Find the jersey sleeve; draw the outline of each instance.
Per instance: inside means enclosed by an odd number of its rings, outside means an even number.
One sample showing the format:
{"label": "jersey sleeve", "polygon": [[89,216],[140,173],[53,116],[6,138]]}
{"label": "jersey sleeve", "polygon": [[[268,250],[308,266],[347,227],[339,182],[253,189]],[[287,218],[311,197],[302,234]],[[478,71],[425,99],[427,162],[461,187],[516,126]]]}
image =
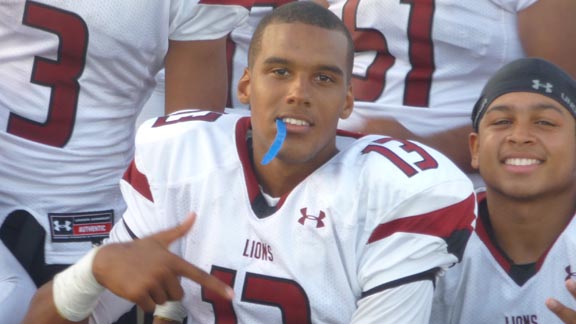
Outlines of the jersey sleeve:
{"label": "jersey sleeve", "polygon": [[431,300],[434,288],[432,282],[426,281],[419,281],[410,283],[375,294],[363,299],[358,302],[358,307],[353,316],[351,323],[354,324],[369,323],[412,324],[428,324],[431,311]]}
{"label": "jersey sleeve", "polygon": [[371,155],[367,170],[371,183],[362,196],[367,197],[368,214],[365,225],[366,237],[362,244],[359,262],[358,279],[362,288],[362,299],[412,282],[426,281],[434,282],[438,274],[461,260],[465,245],[472,232],[476,217],[476,206],[472,182],[450,161],[446,157],[434,150],[410,141],[385,138],[368,145],[363,151]]}
{"label": "jersey sleeve", "polygon": [[170,34],[169,39],[181,41],[194,40],[208,40],[221,38],[229,33],[247,19],[249,13],[247,9],[233,1],[229,1],[225,4],[220,3],[225,1],[204,1],[172,0],[170,10]]}
{"label": "jersey sleeve", "polygon": [[[209,140],[215,130],[206,127],[224,115],[215,112],[195,110],[183,110],[170,115],[148,120],[139,127],[136,137],[134,159],[126,170],[120,183],[121,191],[127,207],[122,219],[115,225],[111,233],[111,241],[122,241],[144,237],[177,226],[194,210],[188,210],[185,204],[174,213],[175,207],[167,204],[168,197],[187,195],[186,188],[182,191],[172,191],[172,185],[180,181],[186,170],[190,171],[190,165],[183,161],[183,157],[196,161],[197,152],[210,147]],[[180,240],[170,246],[171,251],[176,253],[179,249]]]}
{"label": "jersey sleeve", "polygon": [[[115,224],[110,235],[109,242],[121,242],[141,238],[178,225],[184,219],[175,215],[166,215],[158,202],[162,199],[162,188],[166,188],[162,180],[172,167],[163,163],[165,159],[159,158],[168,154],[173,147],[171,138],[182,132],[183,128],[178,125],[171,126],[169,122],[167,127],[158,127],[171,117],[169,115],[157,118],[148,120],[142,124],[137,133],[136,140],[135,156],[125,172],[120,182],[121,191],[127,207],[121,220]],[[178,241],[170,247],[173,252],[177,250]]]}

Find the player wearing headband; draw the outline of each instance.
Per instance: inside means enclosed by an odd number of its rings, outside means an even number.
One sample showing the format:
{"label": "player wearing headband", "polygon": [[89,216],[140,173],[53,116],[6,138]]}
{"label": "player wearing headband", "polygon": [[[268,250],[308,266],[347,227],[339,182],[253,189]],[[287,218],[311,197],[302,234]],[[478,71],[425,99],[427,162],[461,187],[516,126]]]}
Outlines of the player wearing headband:
{"label": "player wearing headband", "polygon": [[568,308],[576,309],[574,280],[576,276],[576,178],[576,81],[554,64],[538,58],[528,58],[515,61],[503,67],[489,80],[475,106],[472,115],[474,131],[469,140],[473,167],[478,169],[486,184],[485,192],[479,194],[479,217],[475,231],[466,247],[463,262],[447,272],[438,284],[433,311],[432,323],[444,324],[451,323],[500,323],[505,324],[532,323],[575,323],[576,314]]}
{"label": "player wearing headband", "polygon": [[[435,276],[458,260],[462,248],[473,227],[475,207],[472,183],[447,157],[416,143],[377,135],[355,138],[337,135],[337,121],[350,115],[353,103],[351,84],[353,53],[351,37],[341,19],[326,9],[311,2],[297,2],[280,7],[262,20],[251,44],[249,65],[239,85],[240,99],[253,107],[251,117],[202,111],[185,111],[144,123],[137,137],[135,158],[121,185],[129,209],[110,235],[113,242],[141,238],[128,243],[108,244],[62,274],[37,294],[26,323],[66,323],[61,316],[79,321],[88,315],[103,286],[149,309],[168,300],[181,299],[185,314],[191,323],[428,323]],[[283,143],[268,164],[260,163],[282,131],[286,126]],[[96,316],[121,304],[109,302],[107,293],[96,307]],[[193,210],[197,214],[193,230],[188,214]],[[216,277],[231,288],[234,296],[215,281]]]}

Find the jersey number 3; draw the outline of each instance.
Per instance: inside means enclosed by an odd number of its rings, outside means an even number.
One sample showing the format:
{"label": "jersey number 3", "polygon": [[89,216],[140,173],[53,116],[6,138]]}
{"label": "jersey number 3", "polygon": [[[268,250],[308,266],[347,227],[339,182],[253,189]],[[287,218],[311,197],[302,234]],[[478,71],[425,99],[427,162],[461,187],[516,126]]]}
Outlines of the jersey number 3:
{"label": "jersey number 3", "polygon": [[88,29],[83,19],[76,14],[32,1],[26,1],[22,24],[45,31],[58,35],[59,40],[58,52],[56,61],[37,56],[34,59],[31,82],[35,84],[52,88],[51,92],[46,120],[42,123],[34,121],[13,113],[9,116],[7,132],[14,135],[39,143],[56,147],[64,147],[71,137],[75,122],[80,87],[78,80],[84,70],[88,40]]}

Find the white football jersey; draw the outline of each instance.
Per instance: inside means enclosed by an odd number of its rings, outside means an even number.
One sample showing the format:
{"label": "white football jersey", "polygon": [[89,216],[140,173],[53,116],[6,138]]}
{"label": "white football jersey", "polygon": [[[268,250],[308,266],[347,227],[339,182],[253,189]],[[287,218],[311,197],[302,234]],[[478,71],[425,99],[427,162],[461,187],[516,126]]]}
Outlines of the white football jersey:
{"label": "white football jersey", "polygon": [[34,215],[46,230],[46,259],[48,263],[72,263],[91,246],[91,242],[107,236],[113,222],[126,209],[117,184],[133,155],[134,125],[136,117],[153,88],[155,74],[162,67],[169,40],[198,40],[219,38],[227,34],[247,16],[247,10],[241,6],[231,5],[234,1],[220,1],[228,5],[218,5],[218,0],[111,0],[89,1],[61,0],[2,0],[0,6],[0,126],[0,225],[9,212],[16,209],[25,209]]}
{"label": "white football jersey", "polygon": [[[234,114],[194,111],[183,111],[178,113],[145,122],[137,134],[135,159],[120,184],[128,207],[123,219],[112,230],[111,241],[122,241],[151,234],[178,224],[193,210],[199,215],[191,232],[172,246],[172,251],[232,286],[237,297],[231,302],[224,302],[187,279],[183,280],[185,295],[183,302],[193,323],[211,323],[234,319],[238,323],[350,323],[360,301],[398,286],[435,277],[438,272],[456,263],[475,220],[475,200],[471,182],[443,155],[415,143],[381,136],[367,136],[359,139],[339,137],[340,152],[271,206],[259,188],[250,157],[250,118]],[[398,297],[386,295],[384,303],[397,303]],[[409,317],[403,316],[402,323],[410,323]],[[422,323],[428,322],[429,312]],[[357,319],[357,323],[371,319]]]}
{"label": "white football jersey", "polygon": [[476,228],[466,247],[463,260],[439,279],[435,294],[432,313],[432,324],[486,324],[545,324],[562,323],[562,321],[545,306],[546,298],[553,297],[572,309],[576,309],[576,301],[564,285],[568,278],[576,279],[576,222],[574,218],[548,251],[535,264],[526,266],[514,266],[492,241],[489,221],[485,212],[485,202],[479,201],[479,218],[476,224]]}
{"label": "white football jersey", "polygon": [[[355,108],[351,117],[341,121],[340,128],[361,132],[364,120],[378,118],[394,118],[415,134],[425,135],[469,124],[471,109],[487,79],[501,66],[517,58],[525,56],[517,31],[517,13],[531,5],[538,0],[445,0],[415,1],[365,0],[328,0],[330,10],[344,21],[351,33],[355,43],[355,49],[353,89],[355,96]],[[233,64],[230,106],[242,107],[235,97],[238,80],[247,64],[247,51],[251,36],[259,20],[272,9],[272,4],[280,5],[292,1],[282,0],[256,0],[247,22],[231,33],[230,53]]]}

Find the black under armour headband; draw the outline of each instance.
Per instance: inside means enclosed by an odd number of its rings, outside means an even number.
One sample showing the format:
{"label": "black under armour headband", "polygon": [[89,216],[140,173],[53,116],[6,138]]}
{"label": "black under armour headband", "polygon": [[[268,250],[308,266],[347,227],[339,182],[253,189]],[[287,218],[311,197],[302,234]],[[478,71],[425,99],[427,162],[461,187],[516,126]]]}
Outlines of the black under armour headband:
{"label": "black under armour headband", "polygon": [[550,62],[539,58],[522,58],[507,64],[497,71],[489,80],[483,89],[481,94],[472,111],[472,125],[475,131],[478,131],[478,126],[488,106],[497,98],[505,94],[513,92],[531,92],[540,94],[548,97],[556,101],[561,104],[576,118],[576,81],[562,69]]}

